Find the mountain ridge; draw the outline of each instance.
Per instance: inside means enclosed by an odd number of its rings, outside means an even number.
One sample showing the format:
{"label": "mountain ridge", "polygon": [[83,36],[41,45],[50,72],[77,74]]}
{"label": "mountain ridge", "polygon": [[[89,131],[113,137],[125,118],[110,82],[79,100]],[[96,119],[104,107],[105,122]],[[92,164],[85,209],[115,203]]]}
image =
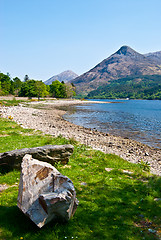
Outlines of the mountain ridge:
{"label": "mountain ridge", "polygon": [[153,52],[145,54],[143,55],[145,56],[149,58],[150,59],[154,59],[152,60],[156,61],[156,63],[161,65],[161,51],[156,51],[158,52]]}
{"label": "mountain ridge", "polygon": [[77,92],[80,93],[86,94],[91,91],[96,89],[101,85],[108,83],[111,80],[115,80],[121,78],[123,78],[129,76],[150,75],[154,75],[156,74],[161,75],[161,66],[159,66],[157,61],[153,58],[154,53],[150,56],[146,56],[143,54],[141,54],[134,50],[130,47],[125,45],[126,46],[123,46],[113,54],[98,64],[93,68],[87,72],[79,76],[73,80],[72,81],[76,87],[77,88]]}

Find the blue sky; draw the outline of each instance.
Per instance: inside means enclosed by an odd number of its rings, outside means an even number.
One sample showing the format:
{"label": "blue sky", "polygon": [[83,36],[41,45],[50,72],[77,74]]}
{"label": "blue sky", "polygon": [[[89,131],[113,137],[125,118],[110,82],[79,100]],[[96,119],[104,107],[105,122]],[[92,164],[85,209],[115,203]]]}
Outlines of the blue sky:
{"label": "blue sky", "polygon": [[10,72],[11,77],[19,76],[22,81],[26,73],[30,79],[42,80],[46,80],[50,77],[68,69],[72,70],[78,74],[81,74],[87,71],[119,49],[123,45],[127,45],[141,53],[161,51],[161,0],[82,0],[80,1],[74,0],[0,0],[0,71],[4,73]]}

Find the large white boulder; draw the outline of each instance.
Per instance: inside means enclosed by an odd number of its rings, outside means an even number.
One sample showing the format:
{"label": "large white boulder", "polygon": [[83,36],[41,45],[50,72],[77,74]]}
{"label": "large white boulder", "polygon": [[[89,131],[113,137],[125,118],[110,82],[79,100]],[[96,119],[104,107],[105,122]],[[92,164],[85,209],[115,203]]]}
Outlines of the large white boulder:
{"label": "large white boulder", "polygon": [[68,177],[64,176],[54,167],[51,164],[33,159],[32,156],[27,154],[23,158],[21,166],[21,174],[19,186],[19,191],[17,203],[18,206],[22,211],[25,214],[40,228],[53,219],[57,219],[60,218],[64,220],[69,220],[74,214],[78,204],[78,200],[76,198],[76,194],[75,189],[72,182]]}

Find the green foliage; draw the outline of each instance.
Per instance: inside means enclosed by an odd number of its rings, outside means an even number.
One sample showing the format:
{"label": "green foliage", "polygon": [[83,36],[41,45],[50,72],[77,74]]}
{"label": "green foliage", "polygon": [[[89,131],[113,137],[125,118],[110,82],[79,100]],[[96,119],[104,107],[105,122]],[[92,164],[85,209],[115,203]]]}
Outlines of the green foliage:
{"label": "green foliage", "polygon": [[[62,240],[66,239],[97,240],[103,240],[107,239],[112,240],[116,239],[123,240],[138,240],[142,239],[151,240],[159,240],[159,233],[161,232],[160,223],[161,201],[155,201],[156,198],[161,198],[161,178],[150,174],[150,173],[142,171],[139,165],[128,162],[115,155],[105,154],[99,151],[93,150],[84,145],[80,144],[73,139],[68,140],[62,137],[54,138],[48,135],[44,135],[39,132],[22,128],[12,121],[0,118],[1,152],[12,150],[16,148],[31,147],[41,146],[47,144],[65,144],[71,142],[74,146],[74,152],[68,164],[64,166],[58,164],[57,167],[60,172],[70,178],[73,182],[76,189],[79,205],[74,216],[68,223],[58,222],[51,222],[40,230],[17,208],[18,184],[20,172],[15,171],[0,175],[0,184],[7,184],[11,185],[8,189],[0,193],[0,239],[8,239],[16,240],[20,239],[31,240]],[[153,229],[154,233],[150,233],[149,229]],[[106,172],[105,168],[112,168]]]}
{"label": "green foliage", "polygon": [[47,88],[45,84],[41,81],[36,81],[35,84],[35,89],[36,95],[38,98],[47,96],[49,93],[47,90]]}
{"label": "green foliage", "polygon": [[36,97],[35,88],[35,80],[30,80],[23,82],[21,88],[20,93],[19,91],[19,96],[27,97],[32,98],[32,97]]}
{"label": "green foliage", "polygon": [[140,166],[144,171],[148,171],[149,173],[150,169],[150,164],[147,162],[145,162],[142,160],[141,159]]}
{"label": "green foliage", "polygon": [[6,95],[10,94],[12,90],[11,89],[11,81],[9,76],[2,73],[0,73],[0,82],[1,84],[0,95]]}
{"label": "green foliage", "polygon": [[14,97],[13,100],[1,100],[0,103],[1,106],[18,106],[19,104],[20,103],[27,102],[23,100],[16,100]]}
{"label": "green foliage", "polygon": [[67,83],[65,84],[66,90],[67,99],[68,98],[73,98],[71,97],[76,96],[75,89],[76,91],[76,88],[73,83]]}
{"label": "green foliage", "polygon": [[21,80],[17,77],[15,77],[14,79],[13,77],[14,88],[14,92],[17,96],[21,88],[22,84]]}
{"label": "green foliage", "polygon": [[39,146],[51,144],[65,144],[70,142],[64,138],[60,136],[57,138],[53,138],[49,135],[43,136],[39,131],[35,132],[34,130],[30,129],[24,129],[12,121],[10,120],[0,118],[0,152],[10,151],[16,149],[26,148]]}
{"label": "green foliage", "polygon": [[28,75],[25,75],[25,81],[23,82],[17,77],[13,78],[13,80],[11,80],[9,74],[6,75],[2,73],[0,73],[0,95],[6,95],[10,94],[17,95],[19,96],[32,98],[33,97],[38,97],[38,98],[47,96],[48,94],[49,96],[49,87],[45,85],[42,81],[30,80],[29,79]]}
{"label": "green foliage", "polygon": [[141,99],[161,99],[161,75],[147,75],[143,76],[133,77],[128,77],[110,81],[108,84],[101,86],[95,90],[90,92],[87,96],[86,98],[102,98],[107,99],[114,98],[112,99],[120,98]]}
{"label": "green foliage", "polygon": [[20,82],[22,81],[17,77],[13,78],[13,82],[10,78],[9,72],[7,75],[0,73],[0,95],[6,95],[10,94],[17,95],[23,97],[27,97],[31,98],[34,97],[38,97],[38,99],[41,97],[45,97],[49,95],[53,97],[60,98],[70,98],[76,95],[75,91],[75,87],[74,84],[70,84],[70,83],[65,84],[64,82],[59,82],[58,80],[54,81],[53,81],[51,85],[45,85],[42,81],[38,81],[31,79],[29,79],[28,75],[25,75],[24,82]]}
{"label": "green foliage", "polygon": [[20,93],[19,91],[19,96],[32,98],[33,97],[39,97],[37,98],[43,97],[48,95],[48,92],[45,84],[41,81],[32,80],[28,80],[24,82],[23,82],[21,86]]}
{"label": "green foliage", "polygon": [[75,88],[74,84],[69,83],[59,82],[58,80],[54,80],[56,81],[53,81],[51,85],[49,85],[50,89],[50,93],[52,97],[61,98],[71,98],[77,94],[75,92]]}
{"label": "green foliage", "polygon": [[65,84],[60,82],[57,80],[55,80],[55,82],[54,80],[50,86],[50,94],[53,96],[51,97],[60,98],[66,98],[67,96],[66,91]]}
{"label": "green foliage", "polygon": [[20,176],[19,171],[14,170],[14,171],[6,173],[7,174],[1,174],[0,172],[0,184],[5,184],[12,185],[16,183],[17,183],[17,186],[19,181]]}
{"label": "green foliage", "polygon": [[16,94],[17,95],[20,90],[22,84],[21,80],[17,77],[13,78],[13,79],[12,81],[8,72],[7,75],[6,75],[2,73],[0,73],[0,95],[5,95],[14,94],[12,95]]}

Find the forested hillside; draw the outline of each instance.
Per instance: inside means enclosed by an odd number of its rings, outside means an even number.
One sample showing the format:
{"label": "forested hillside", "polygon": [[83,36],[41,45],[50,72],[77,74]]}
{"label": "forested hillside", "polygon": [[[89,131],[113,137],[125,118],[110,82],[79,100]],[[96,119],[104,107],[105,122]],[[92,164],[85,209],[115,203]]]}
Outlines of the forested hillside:
{"label": "forested hillside", "polygon": [[106,99],[113,98],[113,99],[120,98],[141,99],[161,99],[161,75],[143,75],[145,76],[132,77],[128,77],[119,79],[114,81],[110,81],[109,83],[105,85],[105,84],[99,87],[95,90],[90,92],[87,96],[86,98],[102,98]]}

